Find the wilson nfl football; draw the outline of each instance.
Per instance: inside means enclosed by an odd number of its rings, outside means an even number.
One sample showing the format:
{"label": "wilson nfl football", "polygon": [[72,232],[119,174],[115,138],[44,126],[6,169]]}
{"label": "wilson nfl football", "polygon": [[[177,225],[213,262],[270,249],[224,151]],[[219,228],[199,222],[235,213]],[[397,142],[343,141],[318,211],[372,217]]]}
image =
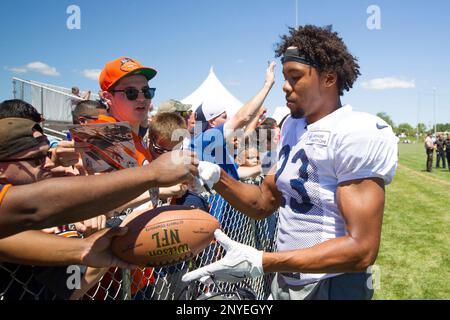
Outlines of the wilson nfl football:
{"label": "wilson nfl football", "polygon": [[183,206],[164,206],[141,213],[124,224],[129,228],[127,234],[114,239],[112,245],[112,250],[115,255],[125,261],[143,267],[162,267],[175,264],[192,259],[209,245],[214,238],[214,232],[219,226],[218,221],[210,214],[202,210]]}

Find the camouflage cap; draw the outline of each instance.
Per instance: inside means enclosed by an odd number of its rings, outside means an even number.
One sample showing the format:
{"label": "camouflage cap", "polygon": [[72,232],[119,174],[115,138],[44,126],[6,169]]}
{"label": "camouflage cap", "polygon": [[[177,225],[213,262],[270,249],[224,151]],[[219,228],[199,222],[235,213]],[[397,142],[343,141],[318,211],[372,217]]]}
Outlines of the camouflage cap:
{"label": "camouflage cap", "polygon": [[158,108],[158,113],[169,112],[181,112],[190,110],[193,106],[190,104],[184,104],[181,102],[177,100],[172,99],[167,101],[162,102]]}
{"label": "camouflage cap", "polygon": [[0,160],[3,160],[17,153],[37,146],[40,142],[33,135],[33,130],[43,131],[39,124],[31,120],[22,118],[5,118],[0,120]]}

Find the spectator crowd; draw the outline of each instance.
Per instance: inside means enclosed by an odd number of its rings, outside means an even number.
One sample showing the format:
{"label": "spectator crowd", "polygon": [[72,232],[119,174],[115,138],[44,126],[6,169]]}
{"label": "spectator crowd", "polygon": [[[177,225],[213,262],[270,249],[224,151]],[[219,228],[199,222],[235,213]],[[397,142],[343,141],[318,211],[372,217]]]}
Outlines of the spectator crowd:
{"label": "spectator crowd", "polygon": [[[72,88],[72,94],[82,99],[74,99],[72,112],[73,124],[79,126],[125,122],[130,126],[135,149],[133,156],[139,166],[102,174],[88,171],[82,160],[83,153],[89,151],[89,146],[70,139],[58,141],[44,134],[45,120],[31,104],[18,99],[2,101],[0,108],[0,299],[81,299],[98,283],[120,278],[114,267],[137,270],[134,266],[115,257],[110,248],[112,239],[127,232],[126,221],[147,210],[164,205],[181,205],[198,208],[209,212],[219,220],[230,219],[219,205],[211,209],[211,203],[222,203],[226,200],[215,194],[198,179],[198,167],[204,161],[217,164],[235,179],[256,184],[260,184],[276,161],[276,149],[280,132],[278,122],[265,116],[266,110],[263,104],[274,83],[274,62],[268,66],[262,88],[232,116],[228,118],[226,105],[206,102],[198,106],[189,105],[173,99],[162,103],[153,117],[149,117],[156,89],[148,85],[158,72],[142,65],[135,59],[121,57],[106,64],[99,78],[99,100],[90,100],[90,91],[81,97],[78,87]],[[132,294],[137,296],[139,290],[151,283],[140,280],[145,277],[151,278],[152,268],[145,268],[133,276]],[[75,268],[80,275],[79,285],[68,286],[71,275],[68,268]],[[29,275],[24,291],[24,281],[16,280],[20,277],[18,266],[22,275]],[[239,228],[239,224],[228,221],[228,225]],[[96,298],[105,296],[97,293]]]}

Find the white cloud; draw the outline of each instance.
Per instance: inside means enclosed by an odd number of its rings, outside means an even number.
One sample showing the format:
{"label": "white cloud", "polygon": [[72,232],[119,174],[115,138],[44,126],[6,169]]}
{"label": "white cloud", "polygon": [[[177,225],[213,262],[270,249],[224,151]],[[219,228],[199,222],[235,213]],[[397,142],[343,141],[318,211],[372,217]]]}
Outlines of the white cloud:
{"label": "white cloud", "polygon": [[86,69],[82,71],[83,76],[87,78],[92,80],[96,80],[96,82],[99,78],[99,74],[100,76],[101,70],[99,69]]}
{"label": "white cloud", "polygon": [[16,73],[26,73],[27,71],[27,69],[23,67],[15,67],[8,69],[9,70]]}
{"label": "white cloud", "polygon": [[35,62],[28,63],[27,65],[20,67],[16,67],[8,68],[8,70],[17,73],[26,73],[30,71],[40,73],[44,75],[53,76],[59,76],[60,74],[56,69],[55,67],[52,67],[44,63],[39,61],[35,61]]}
{"label": "white cloud", "polygon": [[28,70],[37,72],[45,75],[52,76],[57,76],[61,75],[57,71],[55,67],[52,67],[46,64],[39,61],[35,61],[37,62],[32,62],[26,65],[26,67]]}
{"label": "white cloud", "polygon": [[384,78],[378,78],[363,82],[361,86],[365,89],[372,90],[380,90],[400,88],[401,89],[415,88],[415,80],[405,80],[393,77],[386,77]]}

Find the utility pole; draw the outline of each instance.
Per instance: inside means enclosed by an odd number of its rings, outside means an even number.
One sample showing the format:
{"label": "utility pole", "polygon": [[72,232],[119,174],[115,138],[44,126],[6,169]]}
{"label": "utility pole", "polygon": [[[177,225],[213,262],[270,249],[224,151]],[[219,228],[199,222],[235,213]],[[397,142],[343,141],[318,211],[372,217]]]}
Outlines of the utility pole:
{"label": "utility pole", "polygon": [[434,130],[434,135],[436,138],[436,87],[433,87],[433,114]]}
{"label": "utility pole", "polygon": [[296,18],[295,23],[295,29],[298,29],[298,0],[295,0],[295,20]]}
{"label": "utility pole", "polygon": [[418,91],[418,105],[417,122],[417,134],[416,138],[418,144],[419,141],[419,129],[420,113],[420,91]]}

